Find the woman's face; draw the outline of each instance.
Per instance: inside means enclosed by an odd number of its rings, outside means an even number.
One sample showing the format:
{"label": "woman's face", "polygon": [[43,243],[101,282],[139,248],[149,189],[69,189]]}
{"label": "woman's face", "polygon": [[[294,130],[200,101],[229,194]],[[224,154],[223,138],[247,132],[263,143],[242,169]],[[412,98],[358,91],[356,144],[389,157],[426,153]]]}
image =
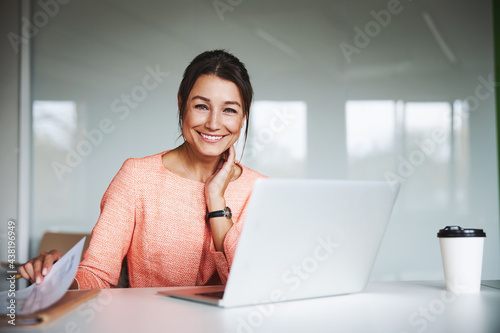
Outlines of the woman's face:
{"label": "woman's face", "polygon": [[[219,156],[236,142],[239,137],[241,129],[244,123],[243,104],[238,87],[233,82],[222,79],[214,75],[202,75],[196,81],[189,95],[186,105],[186,111],[182,126],[182,130],[184,138],[190,145],[193,150],[204,156]],[[179,99],[179,107],[181,102]]]}

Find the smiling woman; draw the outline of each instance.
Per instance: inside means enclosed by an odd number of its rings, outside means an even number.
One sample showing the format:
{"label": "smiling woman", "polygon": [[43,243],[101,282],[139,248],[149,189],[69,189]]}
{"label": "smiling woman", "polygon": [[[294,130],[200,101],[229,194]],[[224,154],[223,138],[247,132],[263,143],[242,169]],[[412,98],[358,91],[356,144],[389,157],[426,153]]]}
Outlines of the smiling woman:
{"label": "smiling woman", "polygon": [[[234,145],[238,138],[249,113],[253,93],[248,74],[244,66],[235,56],[221,50],[203,52],[194,59],[186,69],[178,92],[179,124],[184,141],[179,147],[146,157],[126,160],[122,167],[109,186],[102,200],[100,217],[93,230],[89,247],[84,255],[72,287],[81,289],[113,287],[117,286],[122,262],[126,256],[129,272],[130,287],[190,286],[225,283],[231,266],[239,236],[246,217],[248,200],[256,180],[264,176],[236,162]],[[43,253],[19,268],[23,277],[39,284],[50,271],[53,263],[62,256],[56,249],[47,253]]]}

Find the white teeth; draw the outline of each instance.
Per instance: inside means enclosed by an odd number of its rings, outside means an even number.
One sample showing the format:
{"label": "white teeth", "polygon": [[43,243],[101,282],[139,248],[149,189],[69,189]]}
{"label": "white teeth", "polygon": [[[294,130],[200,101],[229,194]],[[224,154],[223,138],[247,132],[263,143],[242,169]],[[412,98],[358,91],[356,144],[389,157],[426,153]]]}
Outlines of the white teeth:
{"label": "white teeth", "polygon": [[218,140],[222,138],[222,136],[214,136],[206,135],[202,133],[200,133],[202,137],[203,137],[209,140]]}

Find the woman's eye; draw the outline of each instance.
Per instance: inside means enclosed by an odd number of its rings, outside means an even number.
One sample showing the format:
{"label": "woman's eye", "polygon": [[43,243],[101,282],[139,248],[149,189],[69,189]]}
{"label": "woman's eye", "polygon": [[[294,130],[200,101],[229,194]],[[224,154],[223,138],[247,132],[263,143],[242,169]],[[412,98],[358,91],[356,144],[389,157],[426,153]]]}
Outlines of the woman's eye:
{"label": "woman's eye", "polygon": [[223,111],[230,113],[237,113],[237,111],[231,108],[227,108]]}
{"label": "woman's eye", "polygon": [[196,109],[200,109],[205,110],[209,108],[205,105],[201,104],[195,106]]}

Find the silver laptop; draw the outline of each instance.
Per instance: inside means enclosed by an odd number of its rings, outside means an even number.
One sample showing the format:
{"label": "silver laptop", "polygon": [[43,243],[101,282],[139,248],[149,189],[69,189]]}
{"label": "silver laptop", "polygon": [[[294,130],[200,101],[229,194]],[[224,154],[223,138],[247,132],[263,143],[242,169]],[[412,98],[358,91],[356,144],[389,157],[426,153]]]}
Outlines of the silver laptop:
{"label": "silver laptop", "polygon": [[227,307],[313,298],[360,292],[366,285],[391,214],[400,184],[377,181],[352,181],[289,179],[263,179],[256,183],[250,199],[247,217],[239,240],[227,283],[223,286],[205,286],[161,291],[159,294]]}

